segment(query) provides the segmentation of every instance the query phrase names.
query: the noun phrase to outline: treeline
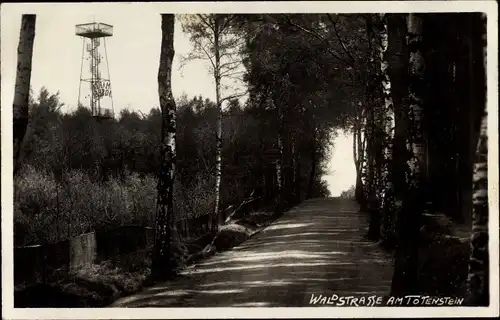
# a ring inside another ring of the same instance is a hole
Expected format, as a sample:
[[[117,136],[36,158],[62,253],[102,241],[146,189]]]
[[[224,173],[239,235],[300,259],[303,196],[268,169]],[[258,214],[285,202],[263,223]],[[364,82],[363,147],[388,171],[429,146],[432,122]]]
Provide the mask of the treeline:
[[[109,228],[122,224],[153,226],[155,213],[157,174],[160,167],[161,111],[153,107],[148,114],[125,109],[114,119],[98,121],[90,116],[90,110],[80,107],[69,113],[64,112],[65,107],[58,96],[43,88],[30,103],[29,124],[22,148],[22,167],[16,179],[15,198],[16,245],[52,242],[92,230]],[[272,205],[276,193],[274,164],[272,114],[263,112],[251,105],[243,106],[236,100],[231,100],[223,115],[223,176],[221,188],[221,208],[239,204],[253,193],[264,196],[264,205]],[[200,97],[189,98],[183,97],[177,99],[177,108],[176,216],[176,220],[214,213],[215,128],[217,113],[214,102]],[[302,169],[297,179],[297,198],[328,195],[327,186],[321,178],[325,169],[326,150],[313,150],[309,140],[297,144],[304,152],[300,163]],[[315,141],[319,146],[327,141]]]
[[[354,148],[358,176],[355,197],[371,218],[367,237],[395,251],[395,266],[391,291],[392,295],[421,294],[429,285],[429,281],[442,284],[437,290],[446,290],[449,281],[457,282],[455,291],[467,296],[467,303],[488,305],[488,283],[489,279],[487,167],[486,56],[486,16],[480,13],[444,14],[379,14],[366,16],[366,27],[371,49],[366,91],[367,103],[360,105],[353,122]],[[472,227],[470,233],[470,251],[451,233],[449,225],[436,223],[444,215],[457,222],[466,222]],[[439,250],[455,257],[453,262],[441,253],[441,257],[430,262],[421,260],[423,250]],[[437,264],[427,279],[423,277],[424,262]]]
[[[353,150],[357,171],[356,199],[371,218],[367,237],[394,251],[396,260],[391,295],[420,294],[424,288],[420,281],[431,281],[453,292],[462,291],[460,282],[466,282],[468,303],[488,304],[488,238],[487,163],[485,55],[486,49],[486,15],[479,13],[400,14],[324,14],[312,15],[294,14],[237,16],[247,37],[245,62],[251,98],[266,103],[277,119],[278,145],[282,146],[283,161],[293,162],[293,139],[296,125],[310,123],[316,128],[336,126],[351,130],[354,136]],[[446,226],[434,227],[431,242],[422,241],[422,228],[429,227],[442,214],[457,222],[472,224],[470,251],[464,249],[460,241],[450,236]],[[438,246],[461,260],[457,275],[451,261],[430,261],[443,267],[438,273],[423,275],[426,260],[419,256],[422,250],[437,250]],[[432,278],[441,276],[456,283],[450,285]]]

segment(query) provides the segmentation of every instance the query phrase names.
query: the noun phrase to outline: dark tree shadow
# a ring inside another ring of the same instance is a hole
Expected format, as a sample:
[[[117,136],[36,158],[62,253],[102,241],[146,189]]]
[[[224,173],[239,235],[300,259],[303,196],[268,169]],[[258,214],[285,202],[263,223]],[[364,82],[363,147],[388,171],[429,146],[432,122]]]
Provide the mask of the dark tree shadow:
[[[301,307],[310,306],[311,294],[361,296],[375,295],[386,296],[389,292],[392,275],[392,258],[375,244],[363,239],[368,226],[368,219],[364,213],[360,213],[353,201],[333,199],[313,199],[305,202],[286,213],[278,220],[253,238],[229,251],[218,254],[184,271],[185,278],[169,282],[146,289],[140,293],[117,301],[112,307]]]

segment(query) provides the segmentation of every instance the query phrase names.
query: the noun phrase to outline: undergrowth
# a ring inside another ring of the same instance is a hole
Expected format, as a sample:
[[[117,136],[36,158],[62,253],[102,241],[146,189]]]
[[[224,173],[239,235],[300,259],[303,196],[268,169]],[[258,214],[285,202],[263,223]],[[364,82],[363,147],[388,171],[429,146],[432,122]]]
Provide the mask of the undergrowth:
[[[27,286],[19,286],[15,288],[15,307],[104,307],[109,305],[119,298],[139,291],[144,287],[152,284],[150,276],[151,256],[151,250],[145,250],[140,252],[116,256],[109,260],[96,264],[79,268],[68,272],[55,273],[44,283],[38,283]],[[227,250],[242,243],[271,223],[275,218],[272,213],[260,212],[253,212],[241,217],[237,217],[223,226],[217,234],[207,234],[195,239],[185,242],[185,246],[188,250],[189,256],[185,266],[189,266],[218,252]]]
[[[155,214],[157,193],[156,189],[157,181],[153,175],[140,175],[136,173],[129,173],[122,178],[110,178],[107,182],[95,181],[86,173],[76,170],[69,171],[56,179],[52,172],[27,165],[14,180],[14,236],[15,246],[23,246],[37,244],[53,243],[71,238],[81,234],[98,230],[107,230],[126,225],[153,227]],[[191,218],[206,214],[212,210],[214,196],[209,182],[201,179],[190,185],[189,192],[185,192],[178,182],[175,197],[176,215],[177,219]]]

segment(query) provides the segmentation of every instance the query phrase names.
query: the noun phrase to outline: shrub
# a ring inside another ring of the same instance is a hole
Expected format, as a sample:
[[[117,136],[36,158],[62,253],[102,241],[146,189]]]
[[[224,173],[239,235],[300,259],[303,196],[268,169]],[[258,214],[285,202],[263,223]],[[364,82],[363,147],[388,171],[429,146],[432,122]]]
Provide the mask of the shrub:
[[[468,241],[461,241],[456,238],[448,236],[434,237],[434,241],[423,246],[419,250],[419,282],[421,285],[421,294],[440,296],[464,296],[465,292],[465,284],[467,276],[470,249]]]
[[[347,199],[354,199],[355,197],[355,186],[353,185],[347,190],[341,192],[340,197],[340,198]]]
[[[59,181],[50,173],[28,166],[21,173],[14,183],[15,196],[14,203],[15,245],[24,245],[50,243],[60,241],[89,231],[108,229],[123,225],[153,226],[156,202],[156,180],[151,176],[140,178],[138,174],[129,174],[122,180],[113,178],[106,182],[93,182],[86,173],[76,170],[71,171],[63,175]]]
[[[176,203],[177,215],[180,219],[186,219],[193,218],[213,213],[215,205],[214,180],[209,178],[198,177],[190,186],[182,186],[179,182],[178,185],[175,203]]]
[[[78,170],[74,170],[64,173],[58,181],[52,173],[30,166],[26,166],[16,179],[14,185],[15,194],[14,201],[14,225],[15,245],[19,246],[36,244],[51,243],[67,239],[83,233],[99,230],[105,230],[124,225],[134,225],[148,227],[153,227],[156,213],[157,181],[153,175],[145,175],[141,177],[138,173],[127,173],[122,179],[112,178],[105,182],[93,181],[88,174]],[[213,190],[212,179],[199,177],[192,185],[184,187],[177,182],[175,190],[175,202],[177,219],[188,219],[213,213],[215,197]]]

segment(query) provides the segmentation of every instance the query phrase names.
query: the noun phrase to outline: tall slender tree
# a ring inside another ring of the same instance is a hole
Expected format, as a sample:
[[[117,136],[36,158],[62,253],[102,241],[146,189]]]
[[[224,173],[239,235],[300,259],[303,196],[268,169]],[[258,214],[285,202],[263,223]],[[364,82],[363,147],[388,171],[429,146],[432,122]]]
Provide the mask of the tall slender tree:
[[[214,191],[215,199],[214,215],[218,224],[222,223],[223,218],[219,209],[220,203],[220,189],[222,177],[222,106],[225,100],[229,100],[243,96],[247,91],[243,91],[224,95],[223,89],[233,89],[241,84],[243,72],[242,67],[242,60],[239,55],[241,47],[244,43],[240,37],[235,36],[236,29],[232,27],[237,18],[236,15],[218,14],[199,14],[195,15],[184,15],[182,21],[183,30],[190,35],[190,41],[194,45],[194,49],[189,55],[184,58],[184,62],[200,59],[209,61],[211,66],[210,70],[213,76],[215,82],[216,104],[218,110],[216,124],[216,136],[215,187]],[[232,85],[227,85],[229,80]]]
[[[367,100],[370,101],[367,112],[367,153],[368,159],[367,204],[367,208],[370,218],[370,222],[367,237],[371,240],[377,241],[379,239],[381,218],[379,207],[378,191],[380,183],[381,163],[381,147],[382,143],[381,138],[381,119],[383,115],[382,101],[381,98],[382,89],[380,85],[380,66],[379,62],[380,58],[381,45],[377,33],[378,17],[373,15],[367,15],[366,27],[370,46],[370,62],[369,66],[370,74],[370,79],[367,84]]]
[[[35,35],[36,15],[30,14],[22,14],[20,34],[18,48],[18,58],[14,98],[13,103],[13,155],[14,175],[16,175],[20,166],[19,158],[21,151],[21,145],[25,135],[28,126],[29,114],[29,110],[28,106],[29,102],[30,86],[32,66],[33,47]]]
[[[174,216],[173,194],[176,153],[175,147],[176,133],[176,106],[171,87],[172,65],[174,54],[174,44],[173,46],[175,16],[172,14],[161,14],[161,26],[162,34],[160,60],[158,72],[158,91],[162,116],[161,127],[161,162],[158,180],[157,191],[158,191],[155,240],[154,252],[151,275],[156,279],[174,276],[177,265],[173,251],[174,242],[178,240],[176,236]]]
[[[368,208],[367,204],[367,200],[369,191],[369,183],[368,174],[369,170],[368,151],[368,120],[369,110],[363,108],[363,114],[361,120],[361,128],[359,136],[364,138],[360,142],[358,137],[358,145],[362,146],[359,148],[360,154],[359,156],[360,160],[360,167],[359,171],[361,183],[360,195],[357,200],[359,201],[360,205],[360,211],[366,212]]]
[[[408,188],[403,205],[404,209],[398,219],[398,246],[396,250],[396,256],[394,272],[391,290],[394,296],[419,293],[418,278],[418,253],[420,225],[420,218],[423,210],[422,173],[425,154],[424,150],[422,128],[422,118],[424,99],[424,79],[425,63],[422,48],[423,17],[418,14],[410,13],[407,18],[407,41],[409,52],[409,66],[408,73],[409,79],[408,98],[410,127],[407,134],[407,147],[412,153],[407,162],[408,172]]]
[[[353,157],[355,164],[356,174],[355,197],[358,203],[362,204],[365,201],[363,200],[364,194],[363,190],[364,188],[362,176],[363,165],[364,161],[363,160],[365,145],[365,140],[362,134],[363,116],[362,102],[359,102],[359,104],[354,106],[356,108],[356,112],[355,117],[353,123]]]
[[[486,110],[482,121],[473,176],[473,214],[472,229],[470,241],[471,251],[469,265],[467,284],[468,303],[476,305],[489,305],[489,257],[488,246],[489,242],[488,227],[489,216],[488,203],[488,179],[487,175],[488,167],[487,161],[488,155],[487,115]]]
[[[470,255],[467,285],[467,303],[474,305],[489,305],[489,251],[488,247],[489,243],[489,234],[488,225],[489,219],[488,196],[488,135],[487,131],[488,127],[487,123],[488,119],[487,115],[486,102],[481,107],[483,112],[473,172],[473,192],[472,201],[473,205],[472,222],[472,228],[470,242],[471,251]],[[486,76],[486,50],[487,46],[486,35],[486,15],[482,14],[479,23],[481,32],[482,66],[479,66],[479,72]],[[486,89],[486,78],[484,75],[484,89]],[[477,93],[486,95],[487,91]]]
[[[390,80],[390,91],[393,105],[394,127],[392,149],[392,163],[386,163],[390,165],[390,174],[389,178],[392,184],[392,188],[387,191],[386,198],[382,210],[384,218],[382,222],[382,245],[388,249],[394,249],[397,234],[396,232],[397,218],[402,209],[404,195],[406,194],[406,158],[408,154],[406,143],[407,121],[407,102],[405,98],[408,92],[408,54],[406,36],[407,23],[406,14],[400,13],[393,13],[391,14],[385,14],[387,23],[388,44],[385,56],[388,66],[387,70]]]
[[[387,56],[388,44],[388,27],[386,14],[382,12],[379,16],[377,27],[379,39],[380,70],[381,74],[381,82],[384,101],[384,117],[383,122],[384,128],[384,157],[382,182],[384,187],[381,207],[383,219],[382,222],[381,234],[383,239],[389,239],[392,233],[393,219],[394,193],[394,187],[392,171],[393,153],[393,145],[395,126],[394,106],[391,91],[391,81],[388,69],[389,65]]]
[[[274,89],[271,95],[272,96],[271,100],[275,108],[278,123],[277,138],[277,152],[278,154],[275,161],[276,170],[277,186],[276,194],[277,194],[275,213],[277,215],[281,214],[284,208],[285,196],[285,189],[284,168],[285,160],[284,158],[285,154],[284,150],[285,146],[285,138],[286,130],[284,106],[285,101],[289,101],[285,96],[289,90],[290,82],[288,72],[283,76],[279,78],[276,74],[274,82],[277,84]]]

